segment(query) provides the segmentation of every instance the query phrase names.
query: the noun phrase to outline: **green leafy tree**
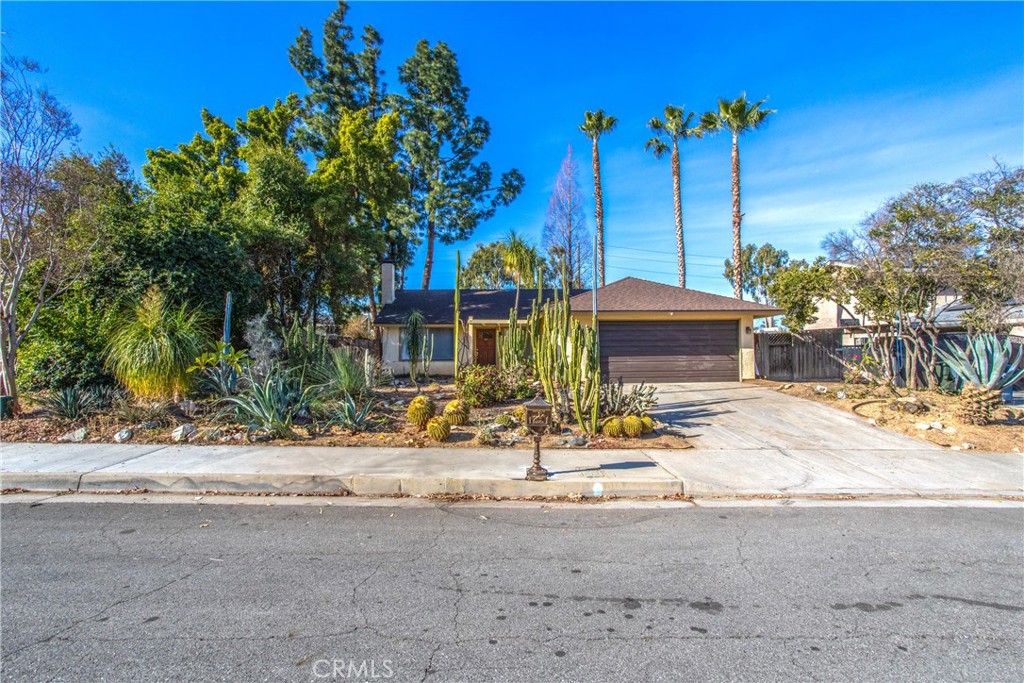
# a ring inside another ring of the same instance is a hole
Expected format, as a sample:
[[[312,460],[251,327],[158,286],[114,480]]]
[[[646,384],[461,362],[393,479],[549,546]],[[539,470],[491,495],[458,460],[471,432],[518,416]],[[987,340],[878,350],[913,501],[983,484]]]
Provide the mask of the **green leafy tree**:
[[[470,117],[466,107],[469,91],[462,81],[455,54],[441,41],[432,48],[427,40],[420,40],[414,54],[400,66],[399,75],[408,95],[399,99],[406,125],[404,146],[408,159],[413,199],[417,211],[419,231],[426,245],[422,289],[429,289],[436,240],[449,245],[468,238],[479,224],[491,218],[499,206],[508,205],[521,191],[525,180],[516,168],[503,174],[499,183],[494,186],[491,166],[486,162],[478,162],[477,157],[490,137],[490,125],[481,117]]]
[[[605,286],[604,224],[603,195],[602,189],[600,160],[598,143],[601,136],[613,131],[618,121],[616,117],[606,115],[603,109],[599,109],[595,112],[587,111],[584,115],[584,123],[578,127],[592,142],[592,159],[595,193],[595,210],[597,261],[598,274],[596,274],[597,286]]]
[[[809,264],[803,260],[794,261],[776,271],[767,288],[767,296],[779,307],[786,311],[782,323],[790,330],[799,331],[808,325],[817,321],[818,302],[830,296],[835,286],[835,275],[822,257]]]
[[[769,288],[779,271],[785,268],[789,262],[788,251],[775,249],[769,242],[758,247],[752,244],[745,245],[742,251],[742,265],[740,269],[743,291],[755,301],[765,304],[773,303],[769,292]],[[725,259],[723,276],[731,282],[735,276],[733,264],[730,259]]]
[[[763,127],[775,110],[761,108],[767,98],[754,103],[748,102],[745,93],[733,101],[720,99],[718,103],[718,111],[707,112],[702,115],[701,126],[712,134],[725,130],[732,135],[732,197],[733,219],[733,263],[742,263],[741,223],[742,219],[740,192],[740,165],[739,142],[740,136]],[[733,288],[735,298],[742,298],[743,289],[742,270],[738,268],[733,271]]]
[[[696,116],[693,112],[685,112],[685,108],[666,104],[664,111],[664,120],[654,116],[647,125],[656,135],[645,143],[645,149],[652,151],[656,158],[661,158],[666,152],[671,151],[671,166],[673,182],[674,213],[675,221],[679,287],[686,287],[685,253],[683,223],[679,142],[682,140],[702,138],[706,131],[702,126],[693,124]]]
[[[473,289],[503,289],[513,287],[515,283],[505,266],[505,259],[506,244],[501,241],[495,241],[488,244],[478,243],[462,271],[461,284],[464,288]]]

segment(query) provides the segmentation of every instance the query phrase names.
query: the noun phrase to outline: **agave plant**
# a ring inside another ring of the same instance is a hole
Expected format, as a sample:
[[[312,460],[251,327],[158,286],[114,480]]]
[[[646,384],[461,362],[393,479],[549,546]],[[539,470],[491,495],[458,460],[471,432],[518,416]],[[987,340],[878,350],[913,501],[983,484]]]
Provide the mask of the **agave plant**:
[[[50,418],[77,421],[83,419],[100,408],[97,394],[93,391],[77,387],[69,387],[40,398],[38,401],[42,408],[45,415]]]
[[[993,419],[994,410],[1002,403],[1001,394],[1003,389],[1014,384],[1024,376],[1024,346],[1015,348],[1009,340],[1001,340],[992,334],[981,334],[968,339],[964,347],[951,343],[948,350],[937,349],[937,353],[953,374],[965,384],[961,392],[961,406],[956,417],[965,422],[978,425],[988,425]]]
[[[369,423],[369,416],[375,405],[372,400],[367,400],[360,410],[354,398],[346,392],[332,416],[330,423],[353,432],[365,431]]]
[[[248,420],[260,431],[264,432],[273,438],[294,439],[292,428],[293,418],[301,411],[308,408],[318,397],[320,387],[313,385],[304,385],[303,378],[275,365],[268,373],[265,379],[261,382],[249,376],[249,388],[237,396],[231,396],[222,400],[223,404],[234,407],[242,418]]]

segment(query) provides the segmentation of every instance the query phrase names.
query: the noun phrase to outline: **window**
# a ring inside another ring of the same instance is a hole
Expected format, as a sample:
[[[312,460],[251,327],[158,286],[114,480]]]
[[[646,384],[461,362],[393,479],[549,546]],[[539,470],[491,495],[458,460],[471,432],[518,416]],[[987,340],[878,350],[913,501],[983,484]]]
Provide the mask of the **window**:
[[[452,361],[454,357],[454,328],[427,328],[427,351],[429,355],[432,341],[434,349],[430,360],[437,361]],[[406,348],[404,327],[400,334],[400,361],[409,361]]]

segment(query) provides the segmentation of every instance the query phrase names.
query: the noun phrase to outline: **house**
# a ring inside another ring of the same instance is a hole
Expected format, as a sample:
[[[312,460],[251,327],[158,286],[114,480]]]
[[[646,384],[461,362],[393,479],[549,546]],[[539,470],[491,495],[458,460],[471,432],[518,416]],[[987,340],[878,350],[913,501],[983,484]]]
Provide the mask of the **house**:
[[[781,309],[714,294],[628,277],[597,288],[599,339],[602,371],[612,378],[620,377],[627,382],[733,381],[754,378],[754,319],[782,314]],[[454,290],[405,290],[394,292],[394,267],[385,263],[382,274],[383,303],[375,322],[380,331],[383,363],[397,374],[408,374],[409,367],[402,343],[402,324],[413,309],[421,312],[433,342],[432,374],[449,375],[454,374]],[[461,290],[460,295],[461,334],[460,343],[460,363],[498,364],[497,346],[515,302],[515,290]],[[592,320],[593,291],[570,291],[573,315],[588,325]],[[524,323],[538,294],[536,290],[521,289],[516,321]],[[558,292],[548,289],[540,293],[544,300],[558,296]]]

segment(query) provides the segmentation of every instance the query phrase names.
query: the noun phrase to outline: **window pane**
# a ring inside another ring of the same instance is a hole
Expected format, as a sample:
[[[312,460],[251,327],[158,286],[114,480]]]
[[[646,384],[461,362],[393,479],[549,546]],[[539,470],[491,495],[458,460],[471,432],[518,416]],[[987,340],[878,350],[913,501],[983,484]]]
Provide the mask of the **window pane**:
[[[430,328],[425,331],[429,336],[427,342],[427,353],[430,353],[431,338],[433,341],[433,352],[431,358],[434,361],[450,361],[454,359],[454,328]],[[405,344],[405,331],[403,327],[400,336],[400,360],[405,361],[409,360]]]

